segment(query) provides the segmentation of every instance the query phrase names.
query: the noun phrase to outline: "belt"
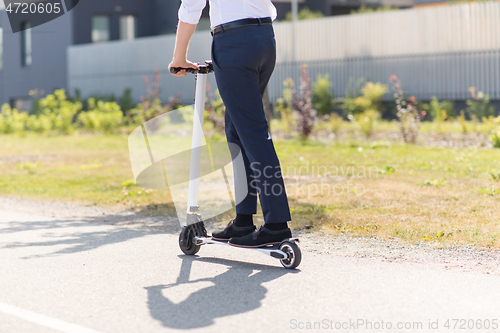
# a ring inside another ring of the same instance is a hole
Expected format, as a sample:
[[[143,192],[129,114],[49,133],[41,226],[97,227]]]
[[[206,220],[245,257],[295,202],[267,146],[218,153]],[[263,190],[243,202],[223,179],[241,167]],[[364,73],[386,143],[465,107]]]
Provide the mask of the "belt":
[[[242,19],[226,23],[218,26],[214,28],[211,32],[212,36],[219,33],[239,27],[243,26],[258,25],[268,25],[272,24],[272,20],[269,16],[265,18],[252,18]]]

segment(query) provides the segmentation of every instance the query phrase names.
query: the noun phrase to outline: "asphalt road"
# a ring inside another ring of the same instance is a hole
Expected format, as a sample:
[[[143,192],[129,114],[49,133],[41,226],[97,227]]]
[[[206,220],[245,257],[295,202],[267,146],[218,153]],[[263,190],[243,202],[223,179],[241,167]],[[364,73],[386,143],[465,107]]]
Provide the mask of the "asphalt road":
[[[212,245],[205,245],[196,257],[183,256],[177,246],[178,226],[172,226],[166,234],[134,227],[91,222],[90,218],[48,217],[29,210],[25,212],[0,210],[0,332],[159,332],[192,330],[202,332],[268,332],[299,331],[352,332],[494,332],[495,323],[500,326],[500,276],[450,271],[406,263],[390,263],[367,259],[339,257],[332,254],[303,253],[303,262],[297,271],[283,269],[279,261],[255,251]],[[438,329],[429,329],[429,322],[438,325]],[[448,318],[449,328],[444,327]]]

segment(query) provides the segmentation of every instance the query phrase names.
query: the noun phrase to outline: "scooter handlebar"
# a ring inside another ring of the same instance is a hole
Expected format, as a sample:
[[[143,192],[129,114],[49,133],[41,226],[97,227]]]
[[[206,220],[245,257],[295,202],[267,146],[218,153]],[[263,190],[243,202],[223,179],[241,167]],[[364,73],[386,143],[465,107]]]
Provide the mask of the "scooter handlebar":
[[[189,68],[176,67],[172,67],[171,66],[170,71],[172,74],[176,74],[182,70],[186,70],[186,72],[195,74],[199,73],[201,74],[205,74],[212,73],[213,71],[213,66],[212,61],[205,61],[205,65],[199,65],[199,69]]]
[[[189,73],[197,73],[198,71],[197,69],[191,68],[173,67],[169,69],[172,74],[176,74],[182,70],[186,70]]]

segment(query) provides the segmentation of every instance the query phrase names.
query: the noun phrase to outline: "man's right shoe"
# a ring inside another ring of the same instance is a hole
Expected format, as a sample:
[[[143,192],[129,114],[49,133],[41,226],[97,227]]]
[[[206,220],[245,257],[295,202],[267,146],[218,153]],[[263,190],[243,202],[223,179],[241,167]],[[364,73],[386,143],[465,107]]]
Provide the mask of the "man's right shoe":
[[[234,220],[231,220],[227,226],[223,231],[219,232],[212,233],[212,239],[219,241],[228,241],[230,238],[235,237],[240,237],[245,236],[252,233],[256,229],[255,225],[250,226],[246,227],[239,227],[235,225],[234,224]]]
[[[228,244],[233,246],[245,248],[256,248],[269,246],[278,245],[283,241],[287,239],[292,237],[291,230],[288,228],[280,230],[273,230],[267,229],[265,225],[260,227],[257,231],[242,237],[237,237],[231,238],[228,242]]]

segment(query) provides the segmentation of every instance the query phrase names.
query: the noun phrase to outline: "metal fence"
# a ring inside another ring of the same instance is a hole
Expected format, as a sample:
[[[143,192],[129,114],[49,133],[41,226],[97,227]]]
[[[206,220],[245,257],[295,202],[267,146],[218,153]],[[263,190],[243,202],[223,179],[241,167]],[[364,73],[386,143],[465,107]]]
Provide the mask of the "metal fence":
[[[314,80],[319,73],[329,73],[334,96],[343,96],[348,81],[363,78],[373,81],[387,83],[390,75],[395,74],[400,78],[406,91],[422,100],[428,100],[433,96],[443,99],[462,100],[468,98],[468,87],[473,86],[490,94],[493,99],[500,100],[500,2],[486,2],[417,9],[411,9],[369,14],[350,15],[298,22],[294,30],[291,22],[275,23],[275,30],[277,45],[277,67],[269,85],[271,100],[281,96],[284,81],[288,76],[298,81],[300,66],[307,62],[310,77]],[[141,39],[129,42],[114,42],[98,45],[71,46],[68,51],[68,80],[70,89],[79,88],[83,96],[94,94],[114,94],[119,97],[127,87],[132,88],[134,99],[138,100],[144,92],[143,76],[147,74],[151,79],[155,68],[159,69],[163,100],[182,91],[182,102],[192,101],[194,86],[192,78],[172,78],[166,70],[172,54],[175,36],[161,36]],[[193,60],[210,59],[211,38],[208,31],[195,33],[189,51],[189,58]],[[216,87],[212,76],[210,83]]]

